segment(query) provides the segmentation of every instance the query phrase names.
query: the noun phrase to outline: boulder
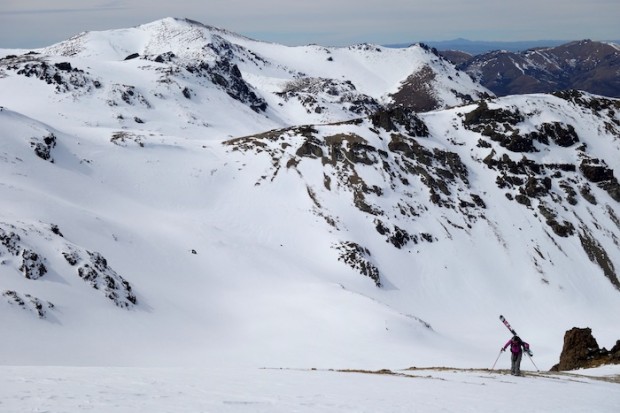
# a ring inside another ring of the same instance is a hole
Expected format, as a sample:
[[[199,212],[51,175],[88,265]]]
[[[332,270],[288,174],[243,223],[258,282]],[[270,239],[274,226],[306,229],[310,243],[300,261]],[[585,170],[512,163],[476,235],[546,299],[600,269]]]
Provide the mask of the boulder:
[[[560,356],[560,362],[551,369],[553,371],[562,371],[596,367],[607,364],[620,364],[620,340],[617,341],[613,348],[609,351],[604,348],[600,349],[596,340],[593,336],[590,328],[579,328],[575,327],[565,333],[563,349]]]

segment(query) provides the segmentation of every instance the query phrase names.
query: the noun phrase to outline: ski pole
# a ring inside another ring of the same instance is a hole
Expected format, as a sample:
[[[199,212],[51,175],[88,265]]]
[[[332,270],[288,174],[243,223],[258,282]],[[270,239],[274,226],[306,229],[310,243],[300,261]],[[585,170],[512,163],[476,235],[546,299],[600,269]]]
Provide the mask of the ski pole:
[[[526,352],[526,353],[534,366],[536,368],[537,372],[541,372],[540,371],[534,362],[532,358],[528,352]]]
[[[492,370],[494,370],[495,366],[497,363],[503,351],[501,349],[500,351],[497,358],[494,363],[491,369]]]

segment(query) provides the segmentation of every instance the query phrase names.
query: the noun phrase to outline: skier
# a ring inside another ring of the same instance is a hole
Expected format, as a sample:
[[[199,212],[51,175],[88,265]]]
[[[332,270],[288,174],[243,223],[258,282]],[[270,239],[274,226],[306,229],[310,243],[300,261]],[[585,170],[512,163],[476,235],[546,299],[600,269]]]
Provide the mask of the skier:
[[[521,374],[520,369],[520,365],[522,357],[523,349],[530,355],[529,344],[521,340],[519,336],[515,335],[500,349],[503,353],[510,344],[511,350],[511,375],[520,376]]]

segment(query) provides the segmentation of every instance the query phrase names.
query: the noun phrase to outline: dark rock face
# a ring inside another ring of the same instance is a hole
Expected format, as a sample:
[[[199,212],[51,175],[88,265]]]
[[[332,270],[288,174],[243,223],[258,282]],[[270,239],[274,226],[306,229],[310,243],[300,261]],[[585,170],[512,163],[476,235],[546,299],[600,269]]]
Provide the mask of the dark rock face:
[[[342,261],[361,274],[372,279],[377,287],[381,287],[381,282],[379,269],[371,262],[371,255],[369,250],[353,242],[342,242],[334,247],[339,251],[339,261]]]
[[[66,272],[55,264],[58,251],[50,251],[32,242],[33,239],[42,238],[49,240],[53,238],[64,238],[58,226],[54,224],[46,228],[22,224],[18,226],[0,221],[0,261],[5,272],[17,271],[30,282],[36,282],[49,274],[63,277]],[[93,289],[101,292],[118,307],[130,309],[137,305],[138,301],[131,284],[111,267],[106,259],[99,253],[89,251],[72,244],[65,242],[61,253],[69,265],[75,268],[77,275],[82,279],[90,284]],[[36,313],[41,318],[45,318],[46,309],[52,309],[53,305],[37,298],[17,291],[8,290],[0,293],[9,303]]]
[[[130,308],[137,304],[137,299],[129,282],[126,280],[110,267],[107,261],[100,253],[96,252],[86,251],[88,257],[85,257],[77,251],[74,250],[69,252],[64,252],[63,255],[68,263],[72,266],[77,266],[77,272],[80,278],[87,282],[96,290],[101,290],[107,298],[113,301],[118,307],[125,308]]]
[[[404,106],[417,111],[423,112],[435,109],[439,106],[439,103],[434,95],[434,90],[433,83],[437,77],[431,67],[426,66],[419,71],[409,76],[398,91],[392,95],[395,105]]]
[[[493,100],[480,102],[473,110],[461,116],[464,127],[481,135],[477,147],[491,148],[489,155],[482,160],[488,168],[497,171],[496,183],[498,188],[506,190],[506,197],[529,208],[536,207],[553,233],[561,237],[574,236],[583,224],[560,219],[561,212],[558,205],[564,197],[569,204],[576,205],[580,200],[579,193],[588,203],[597,204],[596,200],[590,191],[590,184],[594,184],[607,192],[613,200],[620,202],[620,185],[605,160],[591,157],[586,145],[582,143],[574,125],[557,122],[542,122],[532,131],[521,131],[531,115],[516,107],[493,107]],[[620,103],[616,100],[590,96],[578,91],[566,91],[553,95],[570,102],[585,111],[591,111],[595,116],[605,118],[605,129],[613,134],[619,133],[615,114]],[[580,238],[589,258],[603,269],[604,273],[616,287],[620,286],[613,263],[608,259],[608,255],[600,245],[585,229],[581,228]],[[575,150],[580,160],[578,164],[545,164],[534,161],[527,155],[543,152],[555,147]],[[514,159],[506,153],[500,154],[493,146],[495,142],[512,153],[520,154],[521,159]]]
[[[604,348],[600,349],[596,339],[592,336],[592,332],[590,328],[579,328],[575,327],[565,333],[563,350],[560,356],[560,362],[551,369],[553,371],[562,371],[596,367],[607,364],[620,364],[620,340],[617,341],[613,348],[609,351]]]
[[[74,67],[68,62],[62,62],[51,64],[44,58],[30,54],[26,54],[19,56],[13,55],[0,59],[0,67],[15,72],[19,75],[38,79],[54,86],[58,93],[65,93],[78,90],[89,91],[95,88],[101,88],[101,83],[97,80],[92,79],[88,73],[78,68]]]
[[[606,165],[601,161],[597,159],[588,159],[582,161],[579,168],[580,170],[588,181],[598,184],[601,188],[608,192],[613,199],[620,202],[620,184],[614,175],[614,171],[606,167]]]
[[[18,306],[23,309],[37,314],[38,318],[45,319],[47,316],[48,311],[56,309],[55,308],[54,304],[50,302],[42,300],[29,294],[25,294],[23,295],[13,290],[5,290],[0,296],[6,300],[9,304]]]
[[[380,110],[377,111],[369,118],[375,127],[383,129],[387,131],[398,131],[398,124],[404,127],[409,135],[414,136],[425,137],[429,135],[428,129],[425,123],[417,116],[413,110],[400,107],[393,107],[395,108]]]
[[[53,159],[51,155],[52,149],[56,146],[57,140],[56,136],[52,133],[49,133],[48,135],[41,138],[32,138],[30,143],[36,155],[40,158],[44,160],[49,161],[53,163]]]
[[[392,106],[399,107],[404,107],[419,112],[425,112],[436,109],[442,106],[442,102],[437,93],[437,87],[440,81],[438,74],[433,66],[426,65],[415,72],[402,82],[398,90],[390,96],[392,100]],[[451,88],[451,93],[460,100],[461,103],[470,103],[478,99],[489,97],[487,93],[474,91],[467,93],[459,92]],[[439,57],[436,50],[420,45],[428,51]],[[456,76],[460,76],[460,72],[456,72]]]
[[[244,80],[238,66],[226,58],[223,58],[211,63],[203,62],[186,66],[185,69],[196,76],[209,78],[211,82],[225,91],[230,97],[247,105],[256,112],[264,112],[267,108],[267,104],[265,100],[260,97],[254,92],[252,87]]]
[[[294,99],[298,100],[304,107],[308,113],[324,113],[327,109],[327,104],[336,103],[342,105],[343,109],[356,114],[365,116],[373,113],[378,110],[381,106],[375,99],[356,90],[355,86],[351,81],[323,78],[302,77],[287,84],[282,92],[275,94],[287,101]]]
[[[24,249],[21,254],[23,259],[22,264],[19,269],[24,275],[28,279],[37,279],[41,277],[47,273],[47,267],[43,264],[42,259],[37,253],[31,250]]]

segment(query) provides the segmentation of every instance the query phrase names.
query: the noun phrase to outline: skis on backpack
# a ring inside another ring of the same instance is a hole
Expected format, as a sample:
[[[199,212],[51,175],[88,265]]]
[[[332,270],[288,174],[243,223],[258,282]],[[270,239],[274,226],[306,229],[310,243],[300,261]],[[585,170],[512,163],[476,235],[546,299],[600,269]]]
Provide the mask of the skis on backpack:
[[[498,316],[503,323],[514,336],[518,336],[518,335],[515,331],[510,325],[503,315]]]
[[[514,330],[506,319],[503,315],[498,316],[503,323],[514,336],[518,336],[518,335],[515,330]],[[533,354],[529,348],[525,350],[529,357],[530,355],[530,358]]]

